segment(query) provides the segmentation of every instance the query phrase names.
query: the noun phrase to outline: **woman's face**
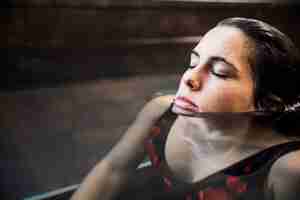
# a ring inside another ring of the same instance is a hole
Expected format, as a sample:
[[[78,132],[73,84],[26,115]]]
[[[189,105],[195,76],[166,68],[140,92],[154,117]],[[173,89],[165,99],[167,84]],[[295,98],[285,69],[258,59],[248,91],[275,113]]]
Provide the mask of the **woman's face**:
[[[178,91],[174,102],[173,111],[177,113],[187,114],[191,114],[195,112],[245,112],[254,110],[254,83],[252,79],[250,66],[248,60],[249,53],[252,46],[250,40],[237,28],[225,26],[220,26],[212,29],[205,35],[191,53],[190,66],[185,72],[182,77]]]

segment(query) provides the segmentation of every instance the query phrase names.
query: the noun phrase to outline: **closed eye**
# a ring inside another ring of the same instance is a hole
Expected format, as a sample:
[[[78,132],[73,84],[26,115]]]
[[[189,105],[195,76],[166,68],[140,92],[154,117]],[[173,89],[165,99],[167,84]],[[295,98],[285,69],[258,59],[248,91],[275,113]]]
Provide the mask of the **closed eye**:
[[[214,61],[210,66],[210,71],[213,75],[223,79],[233,78],[235,75],[235,71],[226,63],[222,61]]]
[[[213,73],[213,75],[223,79],[232,78],[236,76],[238,72],[237,68],[231,63],[226,60],[225,58],[218,56],[211,56],[208,60],[209,70],[212,75]],[[188,65],[188,69],[192,69],[199,65],[200,61],[200,54],[197,52],[193,50],[192,49],[190,56],[190,64]]]

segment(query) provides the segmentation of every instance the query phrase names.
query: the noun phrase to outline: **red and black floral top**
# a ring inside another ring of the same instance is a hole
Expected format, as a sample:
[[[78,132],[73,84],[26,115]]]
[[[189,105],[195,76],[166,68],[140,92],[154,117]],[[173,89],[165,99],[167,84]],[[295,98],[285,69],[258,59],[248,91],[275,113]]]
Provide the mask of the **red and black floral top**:
[[[292,151],[300,149],[300,141],[293,141],[273,146],[247,158],[229,167],[217,172],[198,182],[189,184],[174,178],[166,163],[164,155],[164,151],[167,129],[174,120],[169,120],[161,119],[157,126],[152,128],[151,135],[145,143],[151,163],[151,168],[155,169],[157,175],[153,176],[157,181],[151,183],[146,187],[150,187],[152,192],[151,194],[145,194],[146,198],[144,199],[166,199],[197,200],[237,200],[272,199],[272,191],[266,187],[266,180],[272,165],[279,157]]]

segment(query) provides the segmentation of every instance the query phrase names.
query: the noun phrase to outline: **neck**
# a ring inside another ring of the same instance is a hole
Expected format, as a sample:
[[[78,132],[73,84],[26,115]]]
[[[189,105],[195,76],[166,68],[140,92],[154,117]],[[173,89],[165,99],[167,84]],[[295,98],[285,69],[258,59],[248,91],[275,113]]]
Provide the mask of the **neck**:
[[[226,116],[195,118],[191,117],[179,116],[176,120],[171,129],[166,144],[166,159],[171,169],[177,174],[182,175],[181,179],[189,181],[194,180],[200,180],[202,176],[204,177],[214,172],[232,164],[262,149],[277,143],[283,142],[277,137],[276,139],[272,130],[269,126],[261,125],[256,124],[251,117],[237,116]],[[198,168],[202,169],[200,175]],[[182,174],[183,170],[187,174]],[[209,171],[204,172],[205,168]]]
[[[250,126],[251,125],[251,121],[249,117],[235,115],[225,114],[227,115],[222,115],[206,117],[202,118],[184,118],[185,124],[185,129],[187,130],[185,135],[192,138],[195,141],[203,140],[207,141],[224,140],[240,141],[241,142],[248,139]]]
[[[284,141],[286,139],[278,134],[274,134],[274,130],[272,128],[269,123],[258,123],[254,120],[253,116],[238,114],[225,114],[221,115],[199,118],[187,117],[182,117],[182,132],[181,136],[185,139],[192,141],[194,145],[201,145],[209,143],[210,146],[215,147],[215,149],[222,152],[226,152],[233,149],[243,148],[264,148]]]

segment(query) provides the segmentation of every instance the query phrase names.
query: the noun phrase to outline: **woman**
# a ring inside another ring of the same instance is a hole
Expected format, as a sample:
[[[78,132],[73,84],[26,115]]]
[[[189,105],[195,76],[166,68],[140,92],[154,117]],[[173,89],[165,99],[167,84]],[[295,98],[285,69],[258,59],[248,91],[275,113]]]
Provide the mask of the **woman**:
[[[277,133],[288,127],[281,116],[294,116],[293,111],[297,110],[299,95],[299,59],[297,50],[288,37],[273,27],[259,20],[240,18],[230,18],[222,21],[205,35],[191,53],[190,66],[183,75],[176,96],[166,96],[157,98],[148,103],[139,114],[133,124],[127,131],[119,142],[105,158],[94,167],[72,199],[111,199],[119,195],[126,188],[131,177],[135,176],[136,168],[145,156],[146,149],[148,149],[152,163],[161,173],[162,187],[168,186],[165,193],[151,196],[151,198],[160,197],[164,199],[169,197],[183,199],[283,199],[295,199],[300,190],[300,142],[291,142],[292,138]],[[172,111],[178,115],[167,136],[159,155],[153,151],[153,146],[156,142],[155,138],[149,139],[149,132],[171,105]],[[257,113],[266,113],[267,117],[256,118]]]

